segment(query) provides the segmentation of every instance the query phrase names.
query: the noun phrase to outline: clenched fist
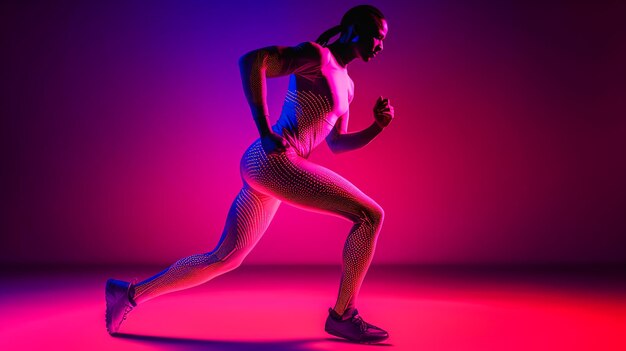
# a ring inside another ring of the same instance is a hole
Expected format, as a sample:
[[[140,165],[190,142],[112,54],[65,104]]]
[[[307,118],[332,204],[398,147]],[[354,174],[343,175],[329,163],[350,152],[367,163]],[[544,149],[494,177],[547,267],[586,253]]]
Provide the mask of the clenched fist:
[[[376,101],[375,105],[373,109],[375,119],[377,124],[382,128],[386,127],[393,120],[394,116],[394,110],[393,106],[389,103],[389,99],[380,96]]]

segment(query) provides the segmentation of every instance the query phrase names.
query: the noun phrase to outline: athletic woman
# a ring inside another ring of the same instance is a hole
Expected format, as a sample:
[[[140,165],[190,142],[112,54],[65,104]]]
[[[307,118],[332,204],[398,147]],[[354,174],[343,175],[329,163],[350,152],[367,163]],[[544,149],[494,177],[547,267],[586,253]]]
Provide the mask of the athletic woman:
[[[106,285],[106,325],[109,333],[116,334],[122,322],[134,307],[160,295],[197,286],[238,267],[262,236],[282,202],[313,211],[339,216],[353,222],[343,250],[342,274],[336,306],[329,308],[325,329],[328,333],[356,342],[375,343],[389,338],[387,332],[363,320],[356,309],[356,298],[373,256],[384,215],[382,207],[343,177],[332,171],[308,160],[311,151],[325,139],[333,153],[359,149],[372,141],[394,118],[394,110],[387,98],[379,97],[373,108],[373,124],[358,132],[348,133],[349,105],[354,97],[354,84],[348,74],[347,65],[356,58],[368,62],[381,52],[388,29],[387,22],[381,12],[373,6],[359,5],[347,11],[338,25],[325,32],[314,42],[308,41],[292,47],[272,46],[250,51],[240,58],[239,63],[244,92],[260,135],[245,151],[240,164],[243,186],[230,208],[222,235],[214,250],[181,259],[163,271],[138,283],[109,279]],[[288,76],[290,80],[282,111],[277,123],[270,128],[266,100],[266,78]],[[338,33],[340,38],[328,46],[328,40]]]

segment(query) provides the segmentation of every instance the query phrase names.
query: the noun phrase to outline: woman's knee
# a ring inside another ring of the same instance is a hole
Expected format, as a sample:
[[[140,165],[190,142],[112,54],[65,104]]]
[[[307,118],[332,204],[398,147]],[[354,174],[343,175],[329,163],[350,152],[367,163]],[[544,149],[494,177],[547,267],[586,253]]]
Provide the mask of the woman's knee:
[[[220,269],[227,271],[233,270],[239,267],[243,262],[245,258],[245,254],[236,249],[231,251],[225,256],[221,256],[216,253],[211,253],[207,255],[213,256],[212,263],[213,264],[220,266]]]
[[[360,221],[368,223],[374,227],[378,227],[382,225],[384,218],[384,211],[382,207],[378,204],[376,202],[372,202],[366,206],[361,210],[361,215],[359,219]]]
[[[384,210],[380,205],[376,203],[373,209],[372,214],[373,221],[378,225],[382,225],[384,218],[385,215]]]

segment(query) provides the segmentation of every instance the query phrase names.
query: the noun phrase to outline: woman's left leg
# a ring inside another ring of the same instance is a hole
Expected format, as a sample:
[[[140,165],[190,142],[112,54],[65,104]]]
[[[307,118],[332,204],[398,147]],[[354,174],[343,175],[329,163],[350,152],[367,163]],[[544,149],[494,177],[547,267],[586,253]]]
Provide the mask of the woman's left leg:
[[[229,211],[222,236],[214,250],[206,253],[197,254],[180,259],[165,270],[138,283],[135,287],[134,300],[139,304],[163,294],[185,289],[202,284],[220,275],[237,268],[263,235],[280,204],[280,200],[257,191],[245,184],[233,202]]]

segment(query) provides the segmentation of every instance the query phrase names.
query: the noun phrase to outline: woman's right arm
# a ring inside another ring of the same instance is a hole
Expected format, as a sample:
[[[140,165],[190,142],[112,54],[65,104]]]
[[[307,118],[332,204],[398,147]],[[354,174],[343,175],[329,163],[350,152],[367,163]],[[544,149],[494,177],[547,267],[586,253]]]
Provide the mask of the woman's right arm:
[[[239,65],[244,92],[260,135],[266,152],[283,151],[287,145],[286,141],[271,130],[268,118],[269,114],[266,99],[266,77],[272,77],[285,76],[319,63],[321,57],[319,44],[308,42],[304,42],[295,47],[271,46],[251,51],[240,57]]]

